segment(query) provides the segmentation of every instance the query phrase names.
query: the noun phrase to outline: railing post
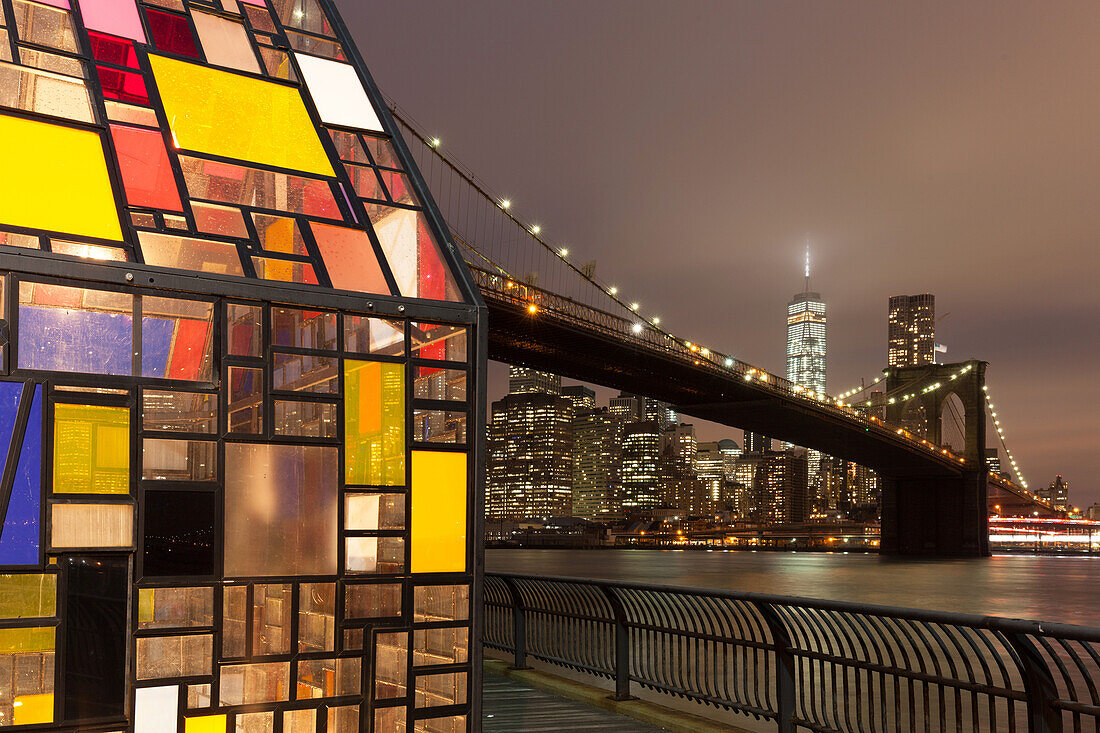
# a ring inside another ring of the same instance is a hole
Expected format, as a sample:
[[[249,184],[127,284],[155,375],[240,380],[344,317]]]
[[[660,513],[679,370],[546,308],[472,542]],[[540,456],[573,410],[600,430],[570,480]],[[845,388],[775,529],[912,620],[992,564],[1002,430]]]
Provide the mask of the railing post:
[[[794,717],[796,700],[795,679],[795,660],[791,650],[790,636],[784,622],[771,604],[763,603],[753,603],[767,624],[772,638],[772,645],[776,658],[776,675],[775,686],[777,698],[776,722],[779,733],[795,733]]]
[[[630,693],[630,639],[625,610],[621,600],[610,586],[598,586],[607,599],[615,618],[615,647],[614,658],[615,694],[609,697],[618,701],[635,699]]]
[[[1028,730],[1032,733],[1060,733],[1062,726],[1061,716],[1058,711],[1051,703],[1058,697],[1056,684],[1047,663],[1028,635],[1021,633],[1005,633],[1006,637],[1016,654],[1024,684],[1027,701],[1028,719]]]
[[[512,669],[522,670],[530,667],[526,664],[527,646],[526,621],[526,608],[512,578],[504,576],[503,579],[512,600],[513,624],[513,644],[514,662]]]

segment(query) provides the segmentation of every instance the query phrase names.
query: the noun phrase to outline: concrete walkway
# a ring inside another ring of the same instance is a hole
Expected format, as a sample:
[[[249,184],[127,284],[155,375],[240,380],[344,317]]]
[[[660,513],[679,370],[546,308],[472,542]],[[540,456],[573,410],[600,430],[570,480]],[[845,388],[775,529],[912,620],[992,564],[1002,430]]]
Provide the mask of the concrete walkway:
[[[491,674],[485,674],[483,686],[483,733],[548,733],[560,731],[575,733],[599,732],[604,733],[660,733],[661,729],[603,710],[523,685],[515,681]]]

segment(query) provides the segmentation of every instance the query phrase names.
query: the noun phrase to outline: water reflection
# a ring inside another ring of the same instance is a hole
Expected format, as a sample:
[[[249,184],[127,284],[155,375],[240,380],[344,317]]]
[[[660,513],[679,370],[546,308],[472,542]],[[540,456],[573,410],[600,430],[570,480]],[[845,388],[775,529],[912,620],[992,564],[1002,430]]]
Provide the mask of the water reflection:
[[[543,575],[566,575],[670,585],[748,591],[992,615],[1100,626],[1100,557],[1068,557],[1000,555],[988,558],[938,561],[889,558],[870,554],[678,551],[621,549],[611,550],[488,550],[485,563],[488,570]]]

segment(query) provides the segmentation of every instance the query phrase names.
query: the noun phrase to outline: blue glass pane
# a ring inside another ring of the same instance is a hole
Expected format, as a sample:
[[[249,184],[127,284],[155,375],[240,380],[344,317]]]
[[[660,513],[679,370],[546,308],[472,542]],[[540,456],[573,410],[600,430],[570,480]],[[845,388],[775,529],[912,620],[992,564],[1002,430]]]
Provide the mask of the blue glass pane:
[[[22,446],[19,455],[19,462],[6,517],[0,538],[0,565],[30,565],[39,563],[39,527],[41,496],[41,467],[42,421],[41,386],[36,384],[30,414]]]
[[[132,356],[133,346],[132,319],[130,315],[61,308],[47,308],[21,304],[19,311],[18,358],[20,368],[113,375],[130,375],[132,371]]]
[[[7,456],[11,437],[17,417],[19,398],[23,388],[23,382],[0,382],[0,471],[3,467],[3,463]]]
[[[151,317],[142,317],[142,376],[164,378],[167,374],[167,367],[175,325],[174,321],[167,319]]]

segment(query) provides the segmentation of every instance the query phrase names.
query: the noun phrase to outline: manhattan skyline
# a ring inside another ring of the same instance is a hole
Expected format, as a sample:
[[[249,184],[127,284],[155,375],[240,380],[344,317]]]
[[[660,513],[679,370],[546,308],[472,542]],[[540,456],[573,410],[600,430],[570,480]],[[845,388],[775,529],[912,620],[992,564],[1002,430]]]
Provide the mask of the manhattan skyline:
[[[934,292],[942,314],[936,338],[950,349],[943,361],[988,360],[990,388],[1025,476],[1036,487],[1062,473],[1082,506],[1100,499],[1094,478],[1100,466],[1090,443],[1098,431],[1098,391],[1089,370],[1100,348],[1090,334],[1099,309],[1089,281],[1100,223],[1090,199],[1099,111],[1086,70],[1100,63],[1093,39],[1100,28],[1100,10],[1076,6],[1054,15],[1034,6],[978,3],[904,8],[852,2],[827,11],[800,2],[750,6],[701,3],[686,14],[668,5],[607,2],[595,6],[415,3],[381,9],[369,27],[351,2],[341,6],[383,91],[400,90],[394,101],[440,138],[448,153],[471,165],[551,241],[569,247],[580,261],[596,259],[601,277],[614,281],[676,333],[783,374],[783,308],[799,284],[804,241],[814,245],[814,286],[828,296],[830,315],[828,391],[839,393],[886,366],[886,298],[897,293]],[[433,54],[409,54],[411,45],[433,47]]]

